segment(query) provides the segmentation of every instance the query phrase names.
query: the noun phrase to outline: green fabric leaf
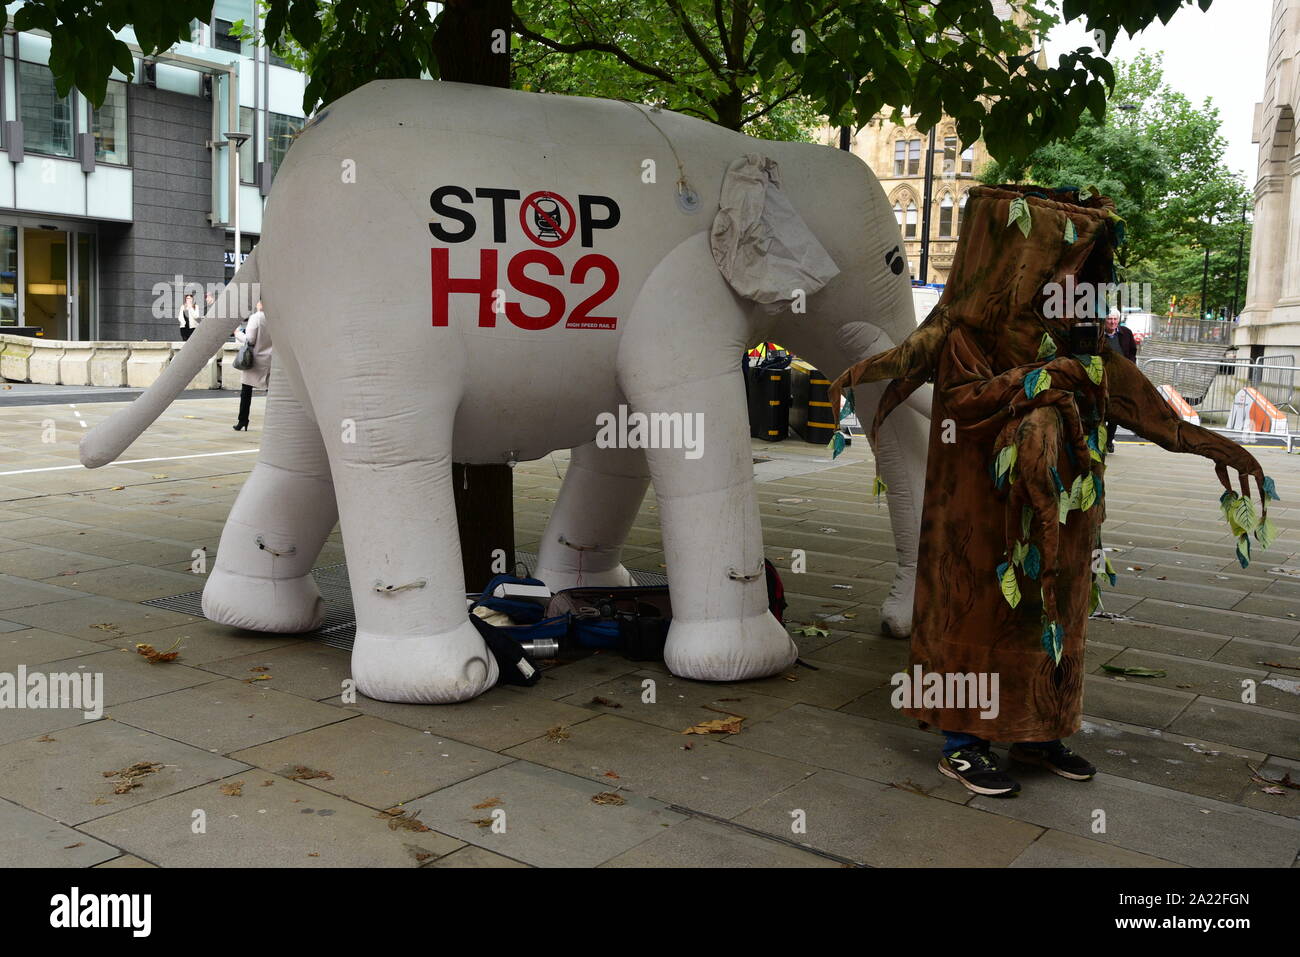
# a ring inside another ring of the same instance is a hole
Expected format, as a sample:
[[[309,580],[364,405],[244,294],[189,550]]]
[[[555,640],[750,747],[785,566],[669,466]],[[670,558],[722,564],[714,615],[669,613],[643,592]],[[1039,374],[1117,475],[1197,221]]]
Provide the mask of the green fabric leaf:
[[[1065,490],[1065,487],[1056,468],[1053,466],[1049,466],[1049,473],[1055,486],[1055,489],[1058,495]]]
[[[1250,540],[1248,535],[1242,534],[1237,541],[1236,552],[1238,561],[1242,568],[1248,567],[1250,559]]]
[[[1018,542],[1014,544],[1011,562],[1014,564],[1020,564],[1022,563],[1028,548],[1027,544],[1022,542]]]
[[[996,462],[995,475],[1000,485],[1000,479],[1010,471],[1015,462],[1017,455],[1017,448],[1013,445],[1008,445],[998,452]]]
[[[1011,201],[1007,226],[1017,224],[1024,237],[1029,238],[1032,226],[1032,214],[1026,198],[1022,196]]]
[[[854,393],[851,388],[844,393],[844,399],[839,418],[841,422],[854,413],[855,409],[854,402]]]
[[[888,491],[888,486],[878,474],[874,479],[873,488],[873,496],[878,497]]]
[[[1021,594],[1013,565],[1005,564],[1005,568],[1001,575],[1001,591],[1008,604],[1013,608],[1017,607],[1021,599]]]
[[[1108,555],[1104,555],[1104,562],[1105,572],[1109,580],[1112,587],[1114,587],[1117,583],[1117,575]]]
[[[1271,520],[1265,517],[1260,522],[1254,531],[1255,536],[1261,547],[1261,548],[1268,549],[1275,540],[1277,536],[1277,531]]]
[[[1234,534],[1238,536],[1244,535],[1254,530],[1258,523],[1252,500],[1243,496],[1238,496],[1232,504],[1228,516],[1229,525]]]
[[[1059,665],[1063,650],[1063,631],[1057,623],[1053,621],[1045,623],[1041,638],[1042,647],[1047,654],[1052,657],[1055,663]]]
[[[846,445],[846,441],[842,432],[836,431],[833,435],[831,439],[827,444],[826,448],[831,451],[832,459],[837,458],[843,451]]]
[[[1094,575],[1091,586],[1089,615],[1093,614],[1102,607],[1102,599],[1098,576]]]
[[[1095,384],[1100,384],[1104,374],[1104,363],[1103,358],[1099,355],[1093,355],[1085,365],[1087,373],[1091,381]]]
[[[1274,481],[1271,477],[1265,477],[1263,481],[1263,489],[1266,500],[1281,500],[1277,493]]]
[[[1050,335],[1045,332],[1040,343],[1037,355],[1037,360],[1049,359],[1054,358],[1058,352],[1054,341]]]
[[[1028,506],[1024,506],[1022,509],[1021,525],[1022,537],[1029,538],[1032,520],[1034,516],[1034,510]]]
[[[1027,547],[1021,566],[1025,573],[1032,579],[1037,580],[1041,571],[1042,563],[1041,554],[1036,545],[1030,543]]]
[[[1044,369],[1039,369],[1026,374],[1023,384],[1026,396],[1032,398],[1047,389],[1051,387],[1051,374]]]
[[[1165,670],[1141,668],[1115,666],[1107,664],[1102,664],[1102,669],[1107,672],[1128,676],[1139,677],[1159,678],[1168,676]]]
[[[1080,488],[1079,507],[1084,511],[1089,510],[1096,502],[1098,497],[1096,484],[1093,475],[1089,474],[1084,476]]]
[[[1068,244],[1073,244],[1077,238],[1077,231],[1071,219],[1067,216],[1064,234],[1064,241]]]

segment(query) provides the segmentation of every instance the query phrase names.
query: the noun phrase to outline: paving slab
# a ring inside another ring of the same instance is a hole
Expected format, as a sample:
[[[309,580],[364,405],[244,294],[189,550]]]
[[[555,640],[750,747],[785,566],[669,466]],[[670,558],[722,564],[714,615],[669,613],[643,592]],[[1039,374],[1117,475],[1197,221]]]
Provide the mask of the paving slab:
[[[5,800],[0,800],[0,859],[6,868],[54,867],[62,868],[91,867],[118,856],[120,852],[115,847],[80,833],[72,828]]]
[[[913,728],[907,728],[855,715],[799,704],[783,712],[755,723],[739,734],[725,737],[722,741],[724,745],[754,750],[890,785],[922,790],[931,796],[965,804],[971,795],[964,787],[939,773],[937,767],[942,741],[940,736]]]
[[[202,576],[166,571],[140,564],[114,564],[108,566],[82,571],[72,576],[60,575],[47,581],[48,584],[54,584],[88,593],[136,602],[176,595],[195,590],[201,586]]]
[[[1293,759],[1300,759],[1300,716],[1263,707],[1207,698],[1198,698],[1190,704],[1169,727],[1174,734],[1184,734],[1229,742],[1250,749]]]
[[[177,660],[189,666],[202,667],[212,663],[303,643],[303,636],[295,634],[276,634],[243,630],[201,619],[195,619],[186,623],[157,629],[144,634],[121,638],[110,632],[105,633],[104,643],[133,648],[136,643],[144,641],[161,650],[175,646],[180,655]],[[332,693],[339,693],[337,685]],[[250,677],[244,673],[240,678]]]
[[[105,648],[99,643],[20,625],[21,630],[0,630],[0,671],[11,672],[20,664],[31,666],[78,656],[102,652]]]
[[[1067,781],[1042,770],[1029,768],[1020,773],[1022,792],[1012,801],[975,796],[969,806],[1190,866],[1251,867],[1290,867],[1300,849],[1300,822],[1103,773],[1087,783]],[[1104,823],[1105,833],[1092,830]]]
[[[1118,847],[1049,828],[1008,866],[1016,868],[1173,868],[1185,867],[1159,858],[1126,850]]]
[[[501,755],[370,716],[359,715],[326,726],[281,738],[270,743],[238,751],[230,757],[290,778],[298,766],[326,772],[330,776],[303,780],[305,784],[380,810],[384,810],[511,762]]]
[[[151,733],[104,719],[37,738],[0,745],[0,797],[73,826],[176,793],[246,768],[242,764]],[[118,771],[142,761],[163,765],[161,769],[138,779],[139,786],[119,795],[114,792],[116,778],[104,776],[103,771]]]
[[[738,823],[872,866],[912,867],[921,866],[1007,866],[1040,835],[1040,828],[941,799],[926,796],[831,770],[821,770],[802,782],[779,793],[736,819]],[[805,829],[801,834],[792,829],[800,822]]]
[[[838,868],[846,865],[837,861],[779,841],[757,835],[749,831],[701,818],[691,818],[676,825],[600,865],[604,868]]]
[[[98,596],[87,596],[82,598],[9,609],[3,612],[5,618],[58,633],[98,641],[113,640],[200,620],[195,617],[136,603]]]
[[[67,550],[30,545],[0,552],[0,573],[32,580],[45,580],[53,578],[67,578],[78,573],[123,563],[121,559],[106,558]],[[51,583],[62,585],[67,582],[59,580]]]
[[[1239,700],[1247,687],[1244,682],[1253,681],[1259,703],[1270,708],[1300,712],[1300,696],[1260,684],[1269,674],[1269,668],[1247,668],[1215,661],[1201,661],[1141,650],[1126,650],[1107,663],[1113,666],[1164,671],[1164,676],[1144,678],[1126,676],[1127,680],[1147,686],[1187,691],[1194,694],[1227,700]]]
[[[407,811],[418,811],[423,821],[456,838],[519,861],[542,867],[593,867],[618,855],[686,819],[661,802],[622,789],[616,792],[622,803],[598,804],[591,799],[601,793],[615,793],[616,789],[582,777],[523,762],[516,762],[462,783],[448,787],[406,805]],[[494,816],[505,825],[499,833],[474,822],[491,821]]]
[[[1157,728],[1165,728],[1188,707],[1195,697],[1190,691],[1173,690],[1142,684],[1141,679],[1107,675],[1084,675],[1083,708],[1085,714]]]
[[[507,750],[505,754],[591,779],[631,792],[720,817],[731,818],[815,771],[813,765],[726,745],[699,735],[684,735],[606,713],[567,729],[569,737],[554,741],[545,736]]]
[[[119,868],[132,869],[156,869],[157,865],[151,863],[131,854],[125,854],[100,864],[94,866],[97,868],[108,868],[115,869]]]
[[[497,687],[470,701],[445,705],[412,705],[375,701],[357,693],[354,702],[344,702],[341,696],[329,699],[325,703],[372,715],[422,731],[492,751],[502,751],[543,735],[550,729],[562,726],[570,727],[595,717],[594,712],[553,701],[541,696],[522,694],[512,688]]]
[[[583,708],[595,714],[616,714],[620,717],[643,722],[678,732],[702,722],[740,714],[752,722],[792,706],[788,700],[757,693],[733,694],[719,690],[716,684],[683,679],[653,671],[645,670],[616,677],[587,691],[560,698],[560,703]],[[654,682],[647,688],[646,681]]]
[[[1224,611],[1203,606],[1170,602],[1146,598],[1125,613],[1139,620],[1232,637],[1244,637],[1288,643],[1300,635],[1300,620],[1280,619],[1231,611]]]
[[[630,661],[615,653],[596,653],[575,661],[549,665],[542,670],[542,676],[538,683],[530,687],[516,686],[519,692],[555,700],[592,688],[613,678],[645,668],[645,663]]]
[[[350,652],[309,640],[293,640],[278,647],[269,647],[246,654],[206,661],[201,666],[204,670],[242,680],[269,676],[268,685],[276,690],[318,700],[339,696],[343,689],[343,682],[351,677]],[[244,640],[245,647],[255,647],[253,640]],[[210,640],[205,638],[201,643],[206,646]]]
[[[160,734],[213,753],[226,754],[349,718],[349,712],[293,695],[199,672],[211,680],[198,686],[113,707],[110,715],[118,722]]]
[[[1168,654],[1176,654],[1191,658],[1210,659],[1231,640],[1226,636],[1131,620],[1101,619],[1089,619],[1087,629],[1087,637],[1090,642],[1095,640],[1122,647],[1143,649]]]
[[[245,772],[100,818],[83,826],[83,830],[163,867],[277,868],[286,867],[418,867],[461,848],[463,843],[434,830],[419,831],[389,827],[392,820],[374,810],[275,775],[271,786],[260,786],[269,777],[262,771]],[[238,797],[222,792],[238,782],[243,782]],[[195,833],[196,811],[202,811],[203,832]]]
[[[470,845],[423,866],[427,868],[441,868],[445,869],[458,868],[466,869],[499,868],[527,868],[531,866],[477,846]]]

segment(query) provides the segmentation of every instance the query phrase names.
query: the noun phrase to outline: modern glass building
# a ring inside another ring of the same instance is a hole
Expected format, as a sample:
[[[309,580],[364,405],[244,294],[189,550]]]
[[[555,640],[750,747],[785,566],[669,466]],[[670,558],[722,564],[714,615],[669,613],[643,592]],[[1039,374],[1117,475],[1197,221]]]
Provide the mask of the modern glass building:
[[[156,57],[142,58],[130,28],[118,34],[137,54],[133,80],[114,71],[103,106],[94,110],[78,91],[58,98],[49,65],[50,38],[35,32],[5,33],[0,81],[0,326],[0,332],[20,332],[61,340],[179,339],[174,309],[156,305],[158,283],[222,283],[234,272],[237,232],[242,256],[257,242],[264,203],[280,161],[303,123],[302,96],[306,79],[259,45],[232,36],[234,22],[243,21],[249,34],[260,35],[256,0],[216,0],[210,22],[193,22],[190,40]]]

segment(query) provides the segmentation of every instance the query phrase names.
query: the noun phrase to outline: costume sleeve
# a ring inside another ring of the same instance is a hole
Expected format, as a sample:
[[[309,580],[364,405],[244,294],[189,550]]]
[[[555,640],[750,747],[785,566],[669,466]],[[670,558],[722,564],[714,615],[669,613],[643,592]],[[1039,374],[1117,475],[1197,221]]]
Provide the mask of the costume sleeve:
[[[1264,475],[1258,462],[1247,450],[1221,435],[1184,421],[1177,416],[1150,382],[1133,363],[1113,354],[1104,357],[1109,391],[1108,418],[1169,451],[1199,455],[1215,461],[1221,482],[1228,488],[1226,468],[1232,468],[1241,472],[1243,495],[1247,492],[1246,475],[1255,476],[1262,486]]]

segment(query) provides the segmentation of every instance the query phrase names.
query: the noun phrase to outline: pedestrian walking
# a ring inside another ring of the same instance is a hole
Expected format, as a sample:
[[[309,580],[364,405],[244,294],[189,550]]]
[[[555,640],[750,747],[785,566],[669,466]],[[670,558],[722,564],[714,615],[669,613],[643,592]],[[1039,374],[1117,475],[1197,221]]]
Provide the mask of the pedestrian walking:
[[[272,353],[272,340],[263,309],[263,304],[260,299],[256,304],[256,310],[249,317],[246,323],[237,328],[234,334],[236,341],[242,346],[247,344],[252,357],[252,365],[240,371],[241,384],[238,420],[233,429],[247,431],[253,390],[264,390],[268,387]]]
[[[187,341],[202,320],[203,314],[198,308],[193,294],[187,293],[184,297],[182,306],[178,315],[181,340]]]

